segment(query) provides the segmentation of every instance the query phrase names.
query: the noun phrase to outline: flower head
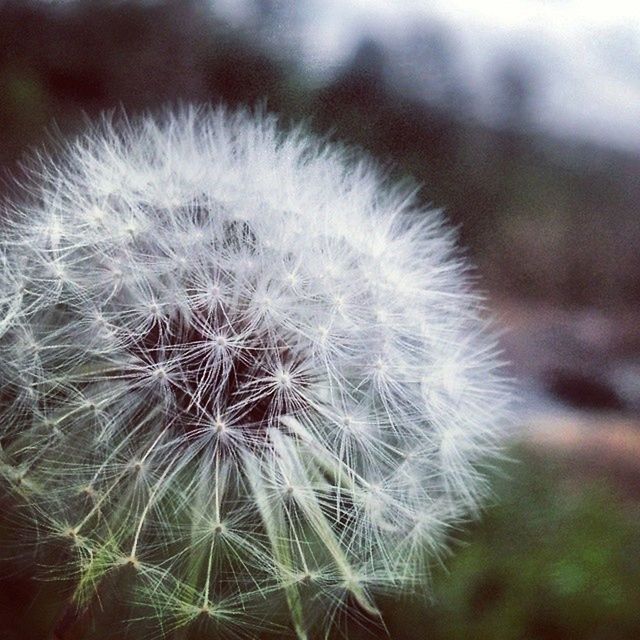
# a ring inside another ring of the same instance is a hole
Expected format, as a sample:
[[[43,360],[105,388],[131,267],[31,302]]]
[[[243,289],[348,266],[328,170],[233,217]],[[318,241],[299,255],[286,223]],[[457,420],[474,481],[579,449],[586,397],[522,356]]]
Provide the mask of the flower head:
[[[86,603],[107,575],[129,570],[133,601],[155,609],[165,629],[205,621],[223,637],[245,636],[267,615],[277,621],[281,608],[300,639],[312,632],[314,612],[335,612],[344,602],[375,615],[374,593],[386,589],[410,589],[423,578],[426,557],[441,550],[448,528],[474,509],[486,488],[479,464],[496,449],[506,400],[493,345],[439,213],[415,209],[410,194],[386,184],[370,162],[305,135],[302,130],[280,134],[274,118],[187,108],[179,114],[116,125],[108,122],[72,143],[60,159],[41,161],[27,199],[12,205],[0,247],[3,269],[0,278],[1,472],[9,486],[30,505],[42,531],[70,546],[78,578],[77,600]]]

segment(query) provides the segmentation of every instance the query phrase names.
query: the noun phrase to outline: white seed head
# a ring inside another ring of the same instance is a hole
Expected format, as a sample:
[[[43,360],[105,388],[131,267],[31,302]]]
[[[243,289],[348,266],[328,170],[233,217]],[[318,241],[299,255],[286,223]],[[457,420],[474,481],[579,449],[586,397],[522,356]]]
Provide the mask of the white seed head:
[[[411,590],[423,578],[429,558],[443,549],[447,528],[475,509],[486,488],[480,465],[496,451],[505,416],[506,386],[499,373],[493,339],[480,318],[477,297],[469,292],[450,234],[438,213],[418,209],[407,194],[385,182],[371,163],[296,131],[283,134],[272,117],[185,108],[181,113],[116,126],[108,121],[70,145],[58,161],[45,160],[34,172],[29,199],[10,205],[0,245],[0,430],[3,478],[32,506],[41,531],[71,532],[78,552],[79,600],[109,572],[134,567],[132,603],[148,600],[166,630],[207,619],[220,637],[248,637],[265,616],[258,612],[268,598],[274,624],[282,609],[300,639],[312,633],[313,610],[336,611],[336,602],[355,603],[374,616],[376,590]]]

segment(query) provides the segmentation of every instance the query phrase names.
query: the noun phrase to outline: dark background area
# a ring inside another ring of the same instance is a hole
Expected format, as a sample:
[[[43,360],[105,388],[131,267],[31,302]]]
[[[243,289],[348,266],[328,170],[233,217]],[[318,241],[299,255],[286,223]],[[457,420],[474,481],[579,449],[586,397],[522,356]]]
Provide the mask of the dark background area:
[[[445,567],[434,567],[433,599],[385,602],[390,638],[525,640],[628,639],[639,637],[640,445],[640,155],[536,133],[528,125],[536,80],[518,60],[506,60],[496,68],[494,90],[502,124],[490,127],[471,116],[464,88],[456,82],[455,59],[436,25],[417,31],[412,47],[425,49],[420,81],[434,93],[431,102],[414,94],[395,77],[391,54],[378,41],[364,38],[341,68],[324,81],[313,80],[287,47],[279,47],[268,27],[282,19],[282,3],[255,0],[257,21],[233,29],[212,11],[212,4],[196,0],[39,2],[26,0],[0,0],[0,191],[10,195],[27,154],[42,145],[52,148],[107,109],[134,115],[182,102],[259,106],[280,114],[283,127],[304,119],[316,133],[362,147],[399,179],[415,183],[422,203],[445,209],[477,269],[479,283],[505,332],[504,347],[522,389],[512,462],[498,475],[494,504],[481,522],[457,538],[463,541]],[[56,610],[56,586],[37,584],[9,557],[0,577],[0,640],[46,639]],[[366,632],[354,625],[350,638],[385,636],[382,630]],[[102,629],[81,637],[98,639],[108,635]]]

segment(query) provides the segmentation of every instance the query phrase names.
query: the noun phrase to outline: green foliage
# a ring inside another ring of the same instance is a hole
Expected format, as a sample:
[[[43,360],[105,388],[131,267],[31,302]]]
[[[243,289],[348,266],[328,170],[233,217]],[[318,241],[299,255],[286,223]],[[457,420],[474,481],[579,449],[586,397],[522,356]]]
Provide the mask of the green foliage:
[[[637,599],[640,592],[640,509],[637,501],[622,498],[604,479],[584,478],[569,460],[538,457],[524,451],[514,454],[520,461],[509,470],[509,477],[496,478],[496,504],[464,538],[464,542],[446,562],[447,571],[436,570],[434,603],[390,604],[387,615],[392,639],[412,638],[412,629],[424,628],[424,637],[433,640],[625,640],[640,637],[640,612]]]

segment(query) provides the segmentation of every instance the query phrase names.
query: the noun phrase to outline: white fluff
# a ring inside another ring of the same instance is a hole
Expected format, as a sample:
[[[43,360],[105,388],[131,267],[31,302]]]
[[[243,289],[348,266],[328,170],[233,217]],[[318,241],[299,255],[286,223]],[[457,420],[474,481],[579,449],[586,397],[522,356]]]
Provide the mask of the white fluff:
[[[474,510],[486,489],[479,465],[496,450],[505,414],[505,384],[497,370],[494,341],[480,317],[478,299],[468,291],[462,262],[452,255],[452,239],[438,213],[416,209],[411,194],[387,184],[369,161],[307,136],[301,129],[281,135],[272,117],[185,108],[180,113],[115,125],[108,121],[70,145],[59,160],[39,162],[24,201],[12,205],[0,245],[3,268],[0,284],[1,472],[15,492],[34,508],[41,533],[65,540],[75,549],[79,602],[87,602],[106,573],[134,567],[132,601],[152,604],[165,631],[206,618],[220,637],[246,637],[266,620],[280,624],[286,615],[299,639],[329,627],[331,618],[347,600],[375,615],[374,592],[410,590],[423,580],[429,558],[442,549],[448,527]]]

